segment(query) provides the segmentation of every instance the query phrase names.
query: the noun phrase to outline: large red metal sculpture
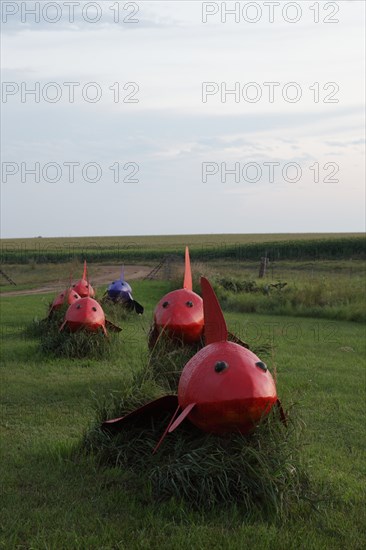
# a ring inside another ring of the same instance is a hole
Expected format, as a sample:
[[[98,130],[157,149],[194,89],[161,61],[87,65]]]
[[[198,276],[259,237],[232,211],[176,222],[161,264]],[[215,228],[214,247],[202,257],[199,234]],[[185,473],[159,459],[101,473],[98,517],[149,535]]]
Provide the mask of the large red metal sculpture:
[[[93,287],[90,284],[88,280],[87,271],[87,264],[85,259],[84,264],[84,268],[82,278],[74,284],[73,283],[72,287],[76,293],[78,293],[80,297],[88,297],[94,298],[95,294]]]
[[[153,414],[157,409],[174,411],[170,422],[155,449],[156,451],[168,433],[172,432],[186,419],[205,432],[222,435],[230,433],[239,433],[246,434],[253,430],[261,419],[269,413],[274,404],[279,404],[275,383],[266,365],[253,353],[246,348],[236,343],[227,341],[228,331],[223,315],[215,294],[207,279],[201,277],[201,285],[203,298],[205,322],[205,340],[206,346],[193,356],[183,369],[178,386],[178,396],[167,396],[150,403],[126,416],[104,422],[102,427],[111,431],[122,429],[127,420],[142,414]]]
[[[163,331],[169,338],[178,339],[185,343],[190,344],[199,341],[203,333],[204,320],[203,313],[203,303],[201,297],[192,290],[192,278],[189,253],[188,247],[186,247],[185,254],[185,271],[183,284],[183,288],[170,292],[161,298],[156,307],[154,313],[154,323],[150,334],[149,343],[151,348],[154,345],[159,335]]]
[[[204,301],[205,327],[205,346],[187,363],[182,372],[178,388],[178,401],[182,412],[169,426],[168,433],[174,431],[186,417],[196,426],[206,432],[221,434],[236,432],[245,434],[253,430],[261,418],[267,414],[278,399],[274,380],[266,365],[252,352],[236,343],[228,341],[228,330],[222,312],[213,289],[207,279],[201,278],[201,284]]]
[[[97,301],[90,297],[85,297],[79,299],[69,306],[66,312],[64,321],[60,328],[61,332],[66,326],[72,332],[76,332],[80,330],[85,330],[89,332],[102,332],[107,336],[107,328],[113,331],[119,332],[121,329],[106,319],[103,309]]]

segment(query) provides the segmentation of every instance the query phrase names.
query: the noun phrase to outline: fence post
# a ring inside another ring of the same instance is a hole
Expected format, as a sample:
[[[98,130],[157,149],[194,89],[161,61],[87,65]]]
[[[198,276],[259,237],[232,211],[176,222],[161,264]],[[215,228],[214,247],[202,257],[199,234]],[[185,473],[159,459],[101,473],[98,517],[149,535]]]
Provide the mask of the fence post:
[[[262,257],[261,260],[259,271],[259,278],[262,278],[266,275],[266,271],[269,264],[269,260],[266,253],[265,257]]]

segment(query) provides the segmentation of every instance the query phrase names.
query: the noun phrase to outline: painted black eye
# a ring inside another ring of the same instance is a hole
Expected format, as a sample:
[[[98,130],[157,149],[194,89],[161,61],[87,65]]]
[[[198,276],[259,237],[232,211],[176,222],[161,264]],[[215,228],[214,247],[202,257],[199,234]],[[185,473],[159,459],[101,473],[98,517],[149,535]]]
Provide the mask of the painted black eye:
[[[76,307],[77,309],[81,309],[81,305],[79,303]]]
[[[73,284],[72,286],[74,289],[75,285],[75,284]]]
[[[62,299],[64,296],[64,294],[61,294]]]
[[[75,294],[74,297],[76,299],[79,297]]]
[[[94,305],[92,308],[93,311],[97,311],[97,309]]]
[[[187,301],[186,303],[187,307],[191,307],[189,308],[193,307],[193,303],[191,301]]]
[[[228,369],[229,365],[224,361],[218,361],[215,365],[215,372],[220,373]]]
[[[87,289],[89,286],[87,283],[86,285],[85,285]]]
[[[164,308],[168,307],[169,303],[170,302],[166,301],[162,304],[163,309]]]
[[[264,371],[266,372],[268,369],[268,368],[264,362],[260,361],[259,361],[255,363],[256,366],[260,368]]]

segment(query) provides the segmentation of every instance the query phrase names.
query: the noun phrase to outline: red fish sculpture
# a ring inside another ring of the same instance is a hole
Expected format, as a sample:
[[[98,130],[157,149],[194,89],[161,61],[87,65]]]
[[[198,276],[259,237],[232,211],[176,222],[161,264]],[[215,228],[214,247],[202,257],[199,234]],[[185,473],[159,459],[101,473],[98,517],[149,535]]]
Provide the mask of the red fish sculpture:
[[[78,293],[80,297],[89,297],[93,298],[95,297],[95,293],[93,288],[90,284],[88,280],[87,271],[87,264],[85,259],[84,264],[84,268],[82,278],[74,284],[73,283],[72,287],[76,293]]]
[[[60,328],[60,332],[66,327],[72,332],[76,332],[80,330],[85,330],[89,332],[98,332],[102,331],[107,337],[107,328],[116,332],[120,332],[121,329],[106,319],[103,309],[97,301],[90,297],[85,297],[79,299],[69,306],[66,312],[64,321]]]
[[[196,426],[206,432],[221,434],[236,432],[245,434],[251,431],[263,416],[267,415],[278,399],[274,380],[266,365],[252,352],[248,349],[228,340],[228,333],[223,314],[213,290],[208,280],[202,277],[201,282],[206,323],[205,330],[205,347],[201,350],[187,363],[182,372],[178,388],[178,401],[182,412],[171,424],[167,432],[173,432],[186,417]]]
[[[74,289],[70,287],[56,296],[51,305],[49,312],[50,317],[55,311],[59,309],[65,304],[71,305],[71,304],[80,299],[80,295],[76,293]]]
[[[143,414],[153,414],[155,410],[171,410],[173,414],[171,420],[154,451],[156,451],[168,433],[172,432],[186,419],[203,431],[220,435],[235,433],[246,434],[254,430],[259,421],[268,414],[274,405],[279,403],[275,383],[266,365],[251,351],[237,343],[228,341],[228,333],[226,323],[215,293],[207,279],[201,277],[201,285],[203,298],[205,322],[205,347],[198,351],[183,368],[178,387],[178,396],[168,395],[148,404],[124,417],[103,422],[103,428],[112,431],[121,429],[128,419]],[[280,407],[281,417],[284,421],[283,411]]]
[[[188,344],[198,342],[202,336],[204,323],[203,308],[203,303],[201,297],[192,290],[192,279],[189,250],[186,246],[185,255],[185,271],[183,284],[183,288],[170,292],[161,298],[156,307],[154,313],[154,323],[150,333],[149,342],[150,347],[153,347],[157,339],[162,332],[172,339],[178,339]]]

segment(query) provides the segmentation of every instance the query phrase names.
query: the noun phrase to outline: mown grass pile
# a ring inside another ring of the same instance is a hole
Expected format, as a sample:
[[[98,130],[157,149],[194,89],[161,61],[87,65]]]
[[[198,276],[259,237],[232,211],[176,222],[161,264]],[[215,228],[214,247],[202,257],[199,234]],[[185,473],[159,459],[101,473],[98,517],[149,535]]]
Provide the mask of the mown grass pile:
[[[24,335],[29,338],[38,338],[40,349],[43,354],[50,357],[61,357],[73,359],[87,358],[94,359],[100,359],[110,357],[115,351],[118,335],[113,333],[109,333],[107,338],[101,330],[97,332],[89,332],[85,330],[80,330],[76,332],[70,332],[66,326],[61,332],[60,329],[68,306],[65,305],[58,309],[53,311],[51,315],[40,320],[35,319],[24,329]],[[117,314],[112,318],[115,321]]]
[[[52,323],[42,335],[40,339],[40,346],[43,353],[52,357],[81,358],[86,358],[99,359],[109,357],[113,354],[113,345],[118,337],[118,335],[110,334],[107,338],[102,331],[93,333],[83,330],[72,333],[66,329],[60,332],[58,325]]]
[[[262,421],[254,432],[246,437],[239,434],[228,437],[220,437],[203,433],[186,420],[174,433],[168,435],[155,455],[153,451],[170,420],[171,413],[164,411],[131,419],[119,433],[112,434],[102,429],[101,425],[104,420],[122,416],[163,395],[175,393],[182,368],[194,351],[185,347],[169,351],[164,346],[159,350],[155,350],[147,365],[135,375],[130,385],[121,392],[111,393],[108,398],[96,403],[96,420],[94,425],[85,435],[82,442],[82,453],[93,454],[100,466],[119,466],[131,475],[129,486],[133,487],[134,493],[140,494],[152,501],[161,501],[172,498],[178,501],[188,502],[191,507],[202,510],[211,509],[221,505],[237,505],[245,517],[260,514],[267,518],[288,516],[296,503],[315,500],[306,466],[302,459],[302,451],[304,425],[293,406],[289,412],[289,420],[287,428],[281,423],[277,407]]]

